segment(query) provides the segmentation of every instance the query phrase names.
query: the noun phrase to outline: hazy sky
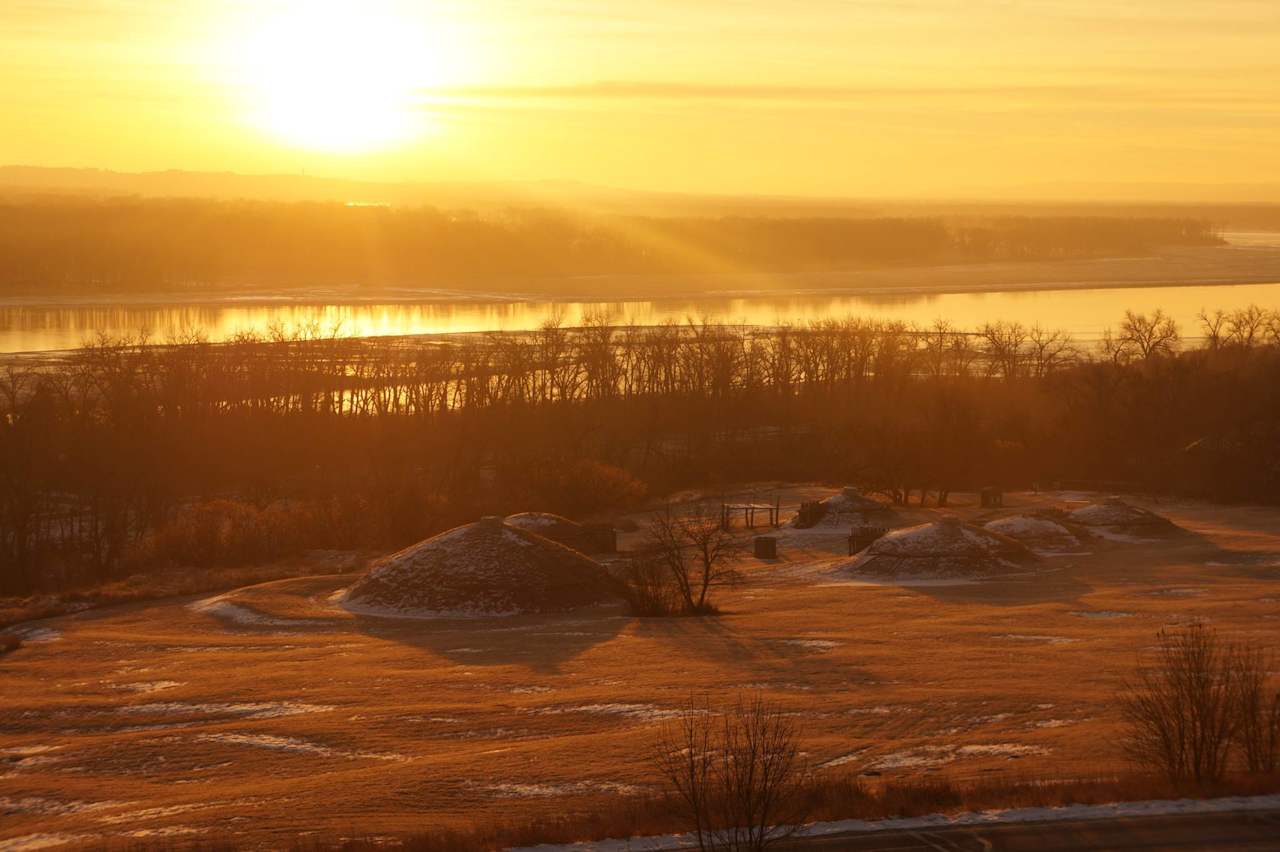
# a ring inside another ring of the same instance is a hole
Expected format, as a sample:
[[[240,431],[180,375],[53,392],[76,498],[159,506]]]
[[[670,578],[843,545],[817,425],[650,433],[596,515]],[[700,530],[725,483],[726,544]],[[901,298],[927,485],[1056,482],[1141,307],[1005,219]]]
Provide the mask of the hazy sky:
[[[1080,194],[1136,194],[1122,185],[1223,185],[1280,184],[1280,0],[847,0],[365,0],[359,3],[214,0],[0,0],[0,162],[129,170],[184,169],[311,173],[379,179],[572,179],[618,186],[697,191],[903,196]]]

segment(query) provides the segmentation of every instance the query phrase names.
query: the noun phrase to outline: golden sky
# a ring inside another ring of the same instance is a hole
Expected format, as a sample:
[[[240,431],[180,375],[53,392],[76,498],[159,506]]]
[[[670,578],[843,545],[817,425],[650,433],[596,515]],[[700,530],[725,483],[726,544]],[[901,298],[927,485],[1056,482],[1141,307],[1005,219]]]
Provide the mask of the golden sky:
[[[142,170],[170,169],[307,173],[386,180],[576,180],[613,186],[703,192],[876,196],[1226,195],[1236,187],[1280,182],[1280,0],[526,0],[388,0],[287,2],[226,0],[0,0],[0,163]]]

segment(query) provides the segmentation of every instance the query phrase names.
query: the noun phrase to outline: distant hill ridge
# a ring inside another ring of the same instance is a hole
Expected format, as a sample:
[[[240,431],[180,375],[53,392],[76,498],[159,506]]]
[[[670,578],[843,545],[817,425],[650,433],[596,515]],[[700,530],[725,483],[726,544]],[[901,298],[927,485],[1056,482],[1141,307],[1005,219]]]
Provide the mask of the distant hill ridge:
[[[1206,219],[1226,228],[1280,229],[1280,184],[1250,186],[1247,201],[1196,202],[1217,195],[1245,198],[1234,190],[1194,185],[1156,189],[1138,184],[1112,186],[1098,197],[1163,199],[1131,202],[1066,200],[1085,196],[1081,188],[1066,184],[1045,184],[1042,201],[999,200],[994,190],[987,201],[981,193],[968,200],[919,200],[768,195],[719,195],[611,188],[569,180],[501,181],[382,182],[299,174],[251,174],[178,170],[127,172],[90,168],[65,168],[12,165],[0,167],[0,197],[39,194],[205,198],[228,200],[348,202],[479,210],[510,207],[569,208],[586,212],[638,215],[674,215],[867,218],[882,216],[972,218],[1000,216],[1049,216],[1188,217]]]

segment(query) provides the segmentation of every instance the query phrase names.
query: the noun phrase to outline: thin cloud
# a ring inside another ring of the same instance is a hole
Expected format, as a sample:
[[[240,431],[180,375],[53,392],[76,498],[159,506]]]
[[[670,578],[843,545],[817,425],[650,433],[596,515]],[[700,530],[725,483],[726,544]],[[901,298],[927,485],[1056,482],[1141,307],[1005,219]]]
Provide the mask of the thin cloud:
[[[637,81],[604,81],[583,84],[536,86],[469,86],[429,89],[424,94],[453,97],[516,99],[654,99],[677,100],[776,100],[849,101],[871,98],[934,96],[955,96],[1014,95],[1037,96],[1051,94],[1070,96],[1090,96],[1105,91],[1100,87],[1071,86],[879,87],[729,84]]]

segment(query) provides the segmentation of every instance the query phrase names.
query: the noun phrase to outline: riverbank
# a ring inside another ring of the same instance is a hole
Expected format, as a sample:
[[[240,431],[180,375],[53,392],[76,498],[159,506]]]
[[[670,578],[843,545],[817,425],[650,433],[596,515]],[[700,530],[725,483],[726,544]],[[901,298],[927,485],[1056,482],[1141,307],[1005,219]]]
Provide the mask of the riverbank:
[[[47,296],[36,294],[0,297],[0,309],[87,307],[244,306],[351,304],[490,304],[592,300],[627,301],[772,296],[909,296],[1054,290],[1233,285],[1280,282],[1280,244],[1235,244],[1221,247],[1172,249],[1150,256],[1073,260],[886,267],[792,273],[746,272],[691,275],[611,275],[490,281],[471,287],[302,287],[281,289],[265,286],[223,291],[109,292]]]

